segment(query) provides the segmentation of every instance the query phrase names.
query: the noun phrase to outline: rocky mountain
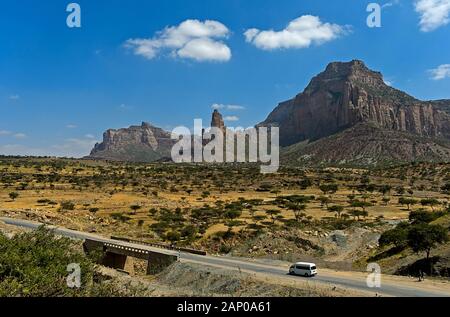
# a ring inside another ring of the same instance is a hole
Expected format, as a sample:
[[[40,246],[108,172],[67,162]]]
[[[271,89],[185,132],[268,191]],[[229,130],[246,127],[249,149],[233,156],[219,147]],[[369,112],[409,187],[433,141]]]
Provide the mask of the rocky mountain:
[[[95,145],[87,159],[94,159],[118,161],[139,162],[171,161],[171,150],[176,141],[171,140],[171,133],[145,122],[138,126],[134,126],[117,130],[111,129],[106,131],[103,135],[103,142]],[[226,130],[223,118],[219,111],[215,110],[212,115],[211,123],[211,127],[217,127],[223,130]],[[204,141],[204,146],[208,143]]]
[[[348,162],[377,163],[401,159],[406,161],[421,160],[450,160],[448,144],[446,140],[450,140],[450,100],[430,101],[421,101],[401,91],[386,85],[380,72],[371,71],[362,61],[355,60],[347,63],[337,62],[329,64],[324,72],[313,78],[305,90],[294,98],[280,104],[260,126],[280,126],[280,145],[291,147],[284,152],[283,156],[286,161],[303,161],[306,157],[315,162],[342,163]]]
[[[100,159],[121,161],[142,162],[149,162],[168,159],[171,155],[171,149],[174,143],[171,139],[171,134],[158,127],[155,127],[148,123],[144,122],[141,126],[130,126],[132,127],[117,130],[111,129],[105,132],[103,136],[103,143],[96,144],[90,155],[86,158],[93,159]]]
[[[450,138],[450,116],[444,111],[445,102],[441,101],[442,107],[436,102],[423,102],[403,92],[386,85],[381,74],[367,68],[362,61],[355,60],[348,63],[337,62],[329,64],[326,70],[313,79],[303,93],[299,94],[295,98],[280,104],[261,125],[276,125],[280,127],[281,144],[286,146],[307,140],[315,140],[335,134],[362,122],[371,122],[383,129],[408,132],[425,137],[439,137]]]
[[[325,71],[314,77],[304,91],[292,99],[281,103],[259,126],[278,126],[280,130],[281,159],[284,164],[316,164],[377,165],[383,163],[417,161],[450,161],[450,100],[422,101],[385,84],[382,73],[370,70],[362,61],[354,60],[350,62],[335,62],[328,65]],[[149,162],[163,160],[170,160],[170,154],[174,141],[170,139],[170,133],[146,123],[139,126],[105,132],[103,142],[95,146],[89,158],[141,162]],[[211,126],[226,129],[222,116],[216,109],[212,115]]]

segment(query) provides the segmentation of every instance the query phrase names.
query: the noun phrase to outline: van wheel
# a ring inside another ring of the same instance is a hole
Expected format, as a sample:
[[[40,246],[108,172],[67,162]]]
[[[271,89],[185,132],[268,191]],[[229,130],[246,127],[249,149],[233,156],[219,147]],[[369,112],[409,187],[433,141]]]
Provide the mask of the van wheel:
[[[307,273],[303,276],[308,277],[309,277],[309,274]]]

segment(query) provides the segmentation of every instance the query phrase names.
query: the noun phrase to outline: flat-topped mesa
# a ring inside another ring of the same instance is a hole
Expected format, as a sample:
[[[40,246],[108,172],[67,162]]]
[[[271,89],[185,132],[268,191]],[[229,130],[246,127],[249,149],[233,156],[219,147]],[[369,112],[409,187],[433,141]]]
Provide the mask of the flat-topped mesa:
[[[371,122],[384,129],[409,132],[423,137],[439,137],[450,138],[450,116],[430,102],[422,102],[403,92],[386,85],[380,72],[373,71],[366,67],[362,61],[354,60],[350,62],[334,62],[329,64],[323,72],[313,78],[303,93],[299,94],[295,98],[280,104],[261,125],[276,125],[280,127],[280,145],[287,146],[306,140],[314,140],[332,135],[363,122]]]
[[[171,139],[171,134],[147,122],[142,122],[141,126],[132,126],[128,128],[118,129],[108,129],[103,135],[103,143],[96,144],[88,158],[127,161],[148,162],[165,158],[170,157],[170,150],[174,143]]]

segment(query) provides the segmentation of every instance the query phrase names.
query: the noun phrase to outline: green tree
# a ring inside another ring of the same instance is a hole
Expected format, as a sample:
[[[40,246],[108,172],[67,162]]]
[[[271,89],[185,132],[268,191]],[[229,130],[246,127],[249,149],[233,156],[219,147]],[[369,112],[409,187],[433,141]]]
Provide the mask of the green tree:
[[[335,214],[339,217],[337,218],[341,218],[341,215],[344,210],[344,207],[342,206],[337,205],[333,205],[328,208],[328,211],[330,212],[337,213]]]
[[[327,197],[323,196],[320,196],[318,199],[318,200],[321,204],[322,209],[324,206],[328,209],[329,204],[331,203],[331,199]]]
[[[396,228],[386,231],[382,234],[379,240],[379,242],[380,246],[384,246],[393,245],[398,248],[405,248],[408,244],[408,234],[410,225],[406,222],[405,222],[398,224]]]
[[[448,230],[440,225],[433,225],[422,223],[413,226],[410,230],[408,234],[408,246],[410,246],[414,252],[418,253],[422,252],[426,252],[426,259],[429,260],[432,249],[437,247],[437,245],[442,244],[448,241]]]
[[[434,198],[428,198],[426,199],[422,199],[420,202],[422,206],[430,206],[434,212],[434,207],[441,204],[440,201]]]
[[[372,205],[371,203],[364,201],[355,200],[351,202],[351,207],[356,208],[361,208],[363,212],[366,212],[366,208],[369,207],[373,206]],[[361,213],[360,215],[362,215]]]
[[[417,200],[409,198],[401,197],[400,197],[398,201],[399,204],[402,205],[406,205],[408,210],[409,211],[413,205],[417,204]]]
[[[320,185],[319,188],[324,194],[328,194],[331,195],[337,192],[339,187],[338,186],[337,184],[322,184],[324,185]]]
[[[136,205],[131,205],[130,208],[135,215],[139,209],[140,210],[142,207],[142,206],[135,204]]]

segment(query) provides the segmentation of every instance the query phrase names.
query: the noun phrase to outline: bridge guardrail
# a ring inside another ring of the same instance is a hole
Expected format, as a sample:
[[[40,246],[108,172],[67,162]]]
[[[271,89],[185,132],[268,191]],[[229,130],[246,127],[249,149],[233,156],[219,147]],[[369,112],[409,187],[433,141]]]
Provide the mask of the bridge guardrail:
[[[146,242],[127,238],[112,236],[111,235],[111,239],[114,240],[126,242],[131,243],[139,244],[147,246],[165,249],[189,253],[199,255],[206,256],[207,252],[205,251],[192,249],[188,248],[178,247],[170,245],[159,243]]]

